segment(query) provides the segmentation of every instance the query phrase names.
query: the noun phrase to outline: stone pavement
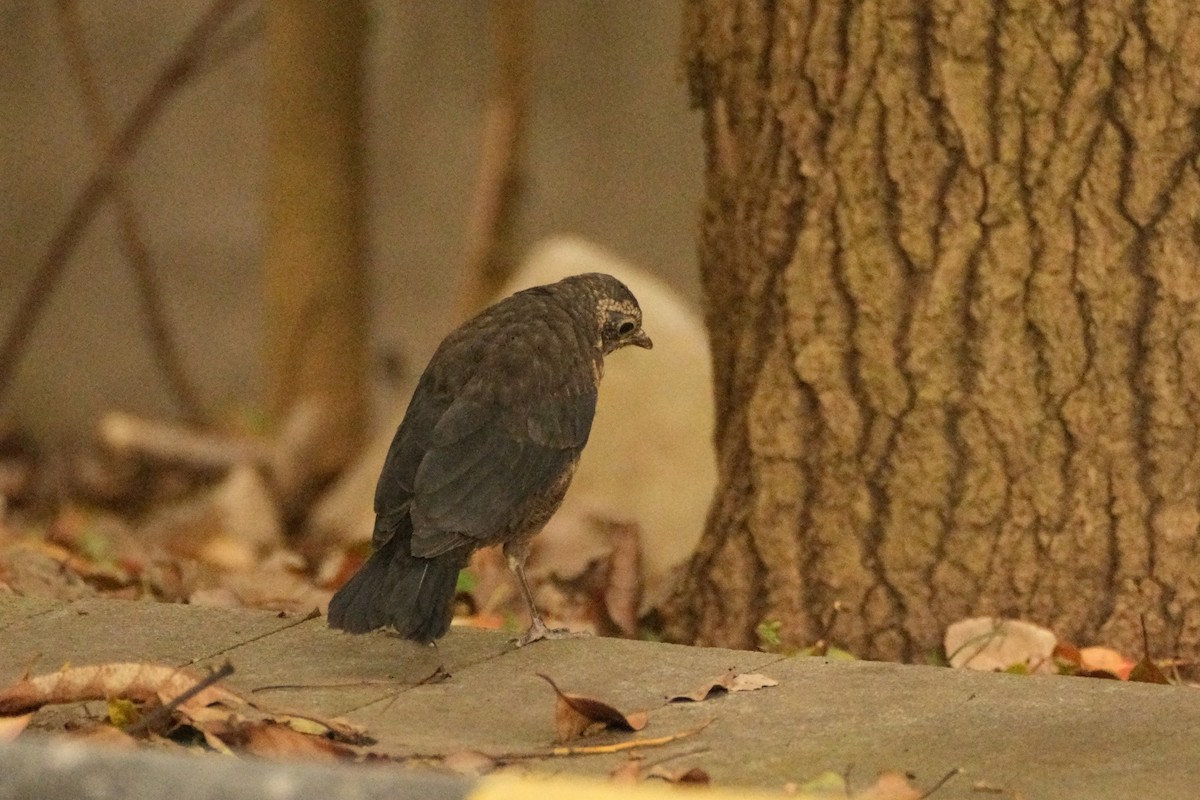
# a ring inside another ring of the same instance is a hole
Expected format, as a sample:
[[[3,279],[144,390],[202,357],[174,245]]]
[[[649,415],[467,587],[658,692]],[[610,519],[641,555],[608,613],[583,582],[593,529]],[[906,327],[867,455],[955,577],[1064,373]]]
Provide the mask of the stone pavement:
[[[670,767],[703,767],[717,787],[748,787],[776,791],[828,771],[851,772],[851,785],[865,788],[880,770],[908,771],[926,788],[955,767],[963,770],[936,793],[936,798],[1194,798],[1200,796],[1200,693],[1193,689],[1073,678],[1013,676],[871,662],[853,662],[598,638],[542,642],[517,650],[503,634],[455,629],[436,647],[422,647],[385,634],[350,636],[327,629],[324,620],[156,603],[88,600],[68,603],[0,596],[0,685],[18,679],[36,655],[35,673],[70,665],[118,661],[145,661],[174,665],[216,666],[228,658],[237,670],[227,684],[271,706],[344,717],[367,727],[379,751],[397,754],[432,754],[474,750],[492,754],[543,751],[554,744],[554,693],[536,673],[547,673],[566,691],[596,696],[624,711],[648,710],[651,722],[642,732],[585,740],[585,744],[669,735],[713,720],[702,732],[661,747],[642,750],[649,761],[675,755]],[[691,691],[730,670],[762,673],[778,681],[778,686],[697,703],[667,704],[667,696]],[[522,760],[523,769],[533,773],[606,777],[627,753]],[[17,750],[0,748],[0,763],[28,763],[37,747]],[[424,682],[440,666],[451,675],[442,682]],[[378,770],[348,765],[345,769],[378,777]],[[0,797],[35,796],[6,793],[0,774]],[[247,769],[278,769],[254,762]],[[28,733],[17,742],[38,742]]]

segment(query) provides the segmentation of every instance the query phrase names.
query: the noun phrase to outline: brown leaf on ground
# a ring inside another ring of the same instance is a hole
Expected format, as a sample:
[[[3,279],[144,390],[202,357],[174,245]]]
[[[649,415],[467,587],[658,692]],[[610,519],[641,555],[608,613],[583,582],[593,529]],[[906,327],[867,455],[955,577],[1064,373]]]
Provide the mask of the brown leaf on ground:
[[[704,770],[698,767],[693,767],[685,769],[670,769],[660,764],[651,768],[646,774],[647,778],[658,778],[673,784],[690,785],[708,785],[712,782],[709,774]]]
[[[691,693],[676,695],[668,698],[668,702],[700,702],[730,692],[752,691],[763,688],[777,686],[778,682],[763,675],[754,673],[749,674],[730,671],[718,678],[703,685]]]
[[[373,741],[367,736],[367,728],[340,717],[330,718],[307,714],[300,714],[293,712],[271,712],[255,704],[256,709],[265,714],[272,720],[306,735],[326,737],[335,741],[358,745],[369,744]]]
[[[1079,650],[1079,659],[1080,674],[1092,677],[1102,677],[1101,673],[1105,673],[1109,676],[1124,680],[1128,679],[1135,663],[1114,649],[1103,647],[1086,647]]]
[[[355,751],[345,745],[333,741],[320,735],[300,732],[287,725],[269,720],[242,724],[217,735],[230,746],[255,756],[274,759],[330,762],[355,758]]]
[[[1134,665],[1128,674],[1128,680],[1131,682],[1141,682],[1165,685],[1169,684],[1170,682],[1162,671],[1147,655]]]
[[[202,679],[187,671],[167,666],[130,662],[74,667],[20,681],[0,691],[0,715],[9,716],[33,712],[45,705],[69,703],[87,700],[104,700],[122,698],[138,702],[168,702],[192,688]],[[217,702],[235,707],[245,702],[238,694],[218,686],[210,686],[182,704],[180,708],[200,708]]]
[[[597,729],[620,729],[632,732],[641,730],[648,723],[648,713],[638,712],[627,715],[600,700],[582,695],[564,693],[550,677],[542,673],[536,673],[552,687],[556,694],[555,727],[559,742],[565,742]]]

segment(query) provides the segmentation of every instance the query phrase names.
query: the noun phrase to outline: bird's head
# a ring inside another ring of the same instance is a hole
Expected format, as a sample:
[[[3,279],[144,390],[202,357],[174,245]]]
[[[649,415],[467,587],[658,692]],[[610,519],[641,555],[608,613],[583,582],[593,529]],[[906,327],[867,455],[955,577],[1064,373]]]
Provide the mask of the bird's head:
[[[642,311],[635,297],[625,285],[613,276],[603,273],[588,273],[566,279],[565,283],[569,281],[584,289],[593,302],[596,323],[600,337],[601,351],[606,355],[620,348],[631,345],[651,350],[653,343],[642,327]]]

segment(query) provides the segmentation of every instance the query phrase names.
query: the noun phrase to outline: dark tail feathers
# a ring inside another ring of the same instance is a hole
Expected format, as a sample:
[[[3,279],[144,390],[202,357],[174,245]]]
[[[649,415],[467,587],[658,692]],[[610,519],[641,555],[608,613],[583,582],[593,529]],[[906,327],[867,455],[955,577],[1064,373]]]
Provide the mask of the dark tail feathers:
[[[331,599],[328,612],[328,625],[353,633],[362,633],[391,625],[402,637],[421,642],[430,642],[444,635],[449,628],[453,613],[453,603],[459,570],[465,565],[468,554],[464,551],[453,551],[431,558],[414,557],[410,551],[410,533],[398,529],[392,537],[376,550],[362,567]]]

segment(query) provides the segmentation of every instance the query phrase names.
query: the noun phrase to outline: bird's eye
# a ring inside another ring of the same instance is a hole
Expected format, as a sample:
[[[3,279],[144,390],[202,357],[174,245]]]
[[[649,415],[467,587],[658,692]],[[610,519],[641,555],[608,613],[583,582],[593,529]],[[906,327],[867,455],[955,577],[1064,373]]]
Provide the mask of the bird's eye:
[[[636,326],[634,322],[627,320],[618,325],[618,334],[621,336],[626,336],[633,332]]]

